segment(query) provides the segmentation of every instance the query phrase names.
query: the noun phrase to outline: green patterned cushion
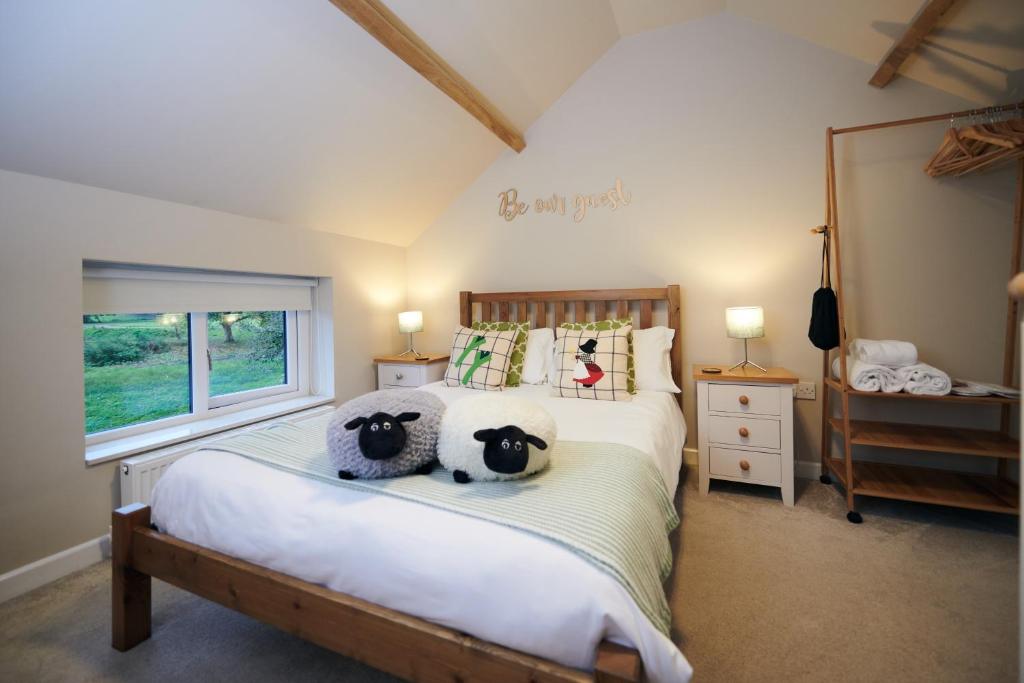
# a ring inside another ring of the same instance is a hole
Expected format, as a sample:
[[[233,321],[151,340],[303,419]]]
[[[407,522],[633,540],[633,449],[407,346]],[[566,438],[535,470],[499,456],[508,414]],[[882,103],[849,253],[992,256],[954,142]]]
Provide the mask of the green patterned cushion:
[[[618,329],[633,324],[632,319],[626,318],[624,319],[613,319],[582,323],[563,323],[559,326],[564,329],[575,330],[597,331]],[[635,371],[632,333],[630,332],[628,346],[627,373],[627,392],[631,394],[636,394],[635,381]]]
[[[505,386],[512,387],[520,386],[530,324],[529,322],[490,322],[474,321],[471,329],[485,331],[516,331],[517,333],[506,377]]]

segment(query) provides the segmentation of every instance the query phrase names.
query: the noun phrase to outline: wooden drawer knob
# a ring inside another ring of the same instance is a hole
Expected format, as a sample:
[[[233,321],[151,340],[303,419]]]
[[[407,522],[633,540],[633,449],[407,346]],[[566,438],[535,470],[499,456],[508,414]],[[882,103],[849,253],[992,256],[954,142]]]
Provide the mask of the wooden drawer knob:
[[[739,465],[742,471],[749,471],[750,467],[750,463],[746,460],[740,460]]]
[[[748,405],[749,403],[749,398],[745,395],[740,395],[738,400],[741,405]]]
[[[749,436],[749,430],[745,427],[740,427],[738,430],[739,436],[745,438]]]

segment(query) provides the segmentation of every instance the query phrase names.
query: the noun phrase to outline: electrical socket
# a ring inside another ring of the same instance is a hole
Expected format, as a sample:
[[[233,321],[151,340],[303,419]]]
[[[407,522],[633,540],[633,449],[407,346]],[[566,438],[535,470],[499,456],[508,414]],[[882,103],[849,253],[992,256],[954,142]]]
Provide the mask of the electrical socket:
[[[796,386],[794,396],[798,399],[815,400],[816,396],[816,384],[812,381],[801,381]]]

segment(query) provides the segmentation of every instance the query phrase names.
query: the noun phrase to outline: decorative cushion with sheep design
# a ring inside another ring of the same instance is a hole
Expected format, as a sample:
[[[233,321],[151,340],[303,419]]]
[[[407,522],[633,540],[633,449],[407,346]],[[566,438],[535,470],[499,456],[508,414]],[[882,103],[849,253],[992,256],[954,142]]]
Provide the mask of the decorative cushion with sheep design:
[[[488,322],[474,321],[471,329],[487,331],[516,331],[516,336],[505,381],[505,386],[510,387],[519,386],[522,380],[524,362],[526,354],[527,341],[530,328],[530,322],[516,322],[494,321]]]
[[[341,405],[332,416],[327,428],[328,454],[333,467],[337,468],[339,479],[371,479],[400,476],[414,473],[429,474],[437,457],[437,442],[441,419],[446,407],[439,398],[428,392],[412,389],[387,389],[364,394]]]
[[[511,480],[528,476],[541,470],[548,464],[550,452],[557,438],[557,426],[553,417],[537,403],[514,396],[489,394],[458,401],[449,406],[442,421],[438,444],[438,456],[442,465],[452,472],[456,482]]]

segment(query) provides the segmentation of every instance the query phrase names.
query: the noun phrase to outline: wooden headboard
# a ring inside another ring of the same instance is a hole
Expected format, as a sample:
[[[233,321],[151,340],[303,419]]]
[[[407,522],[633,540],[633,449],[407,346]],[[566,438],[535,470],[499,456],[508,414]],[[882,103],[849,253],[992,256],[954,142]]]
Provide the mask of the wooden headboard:
[[[532,322],[532,328],[557,327],[564,322],[579,322],[631,317],[636,329],[652,328],[656,302],[665,302],[668,326],[676,331],[670,356],[672,376],[678,387],[682,388],[680,285],[670,285],[663,288],[615,289],[484,293],[462,291],[459,295],[461,324],[468,327],[474,320]],[[678,401],[682,407],[682,394],[677,394]]]

